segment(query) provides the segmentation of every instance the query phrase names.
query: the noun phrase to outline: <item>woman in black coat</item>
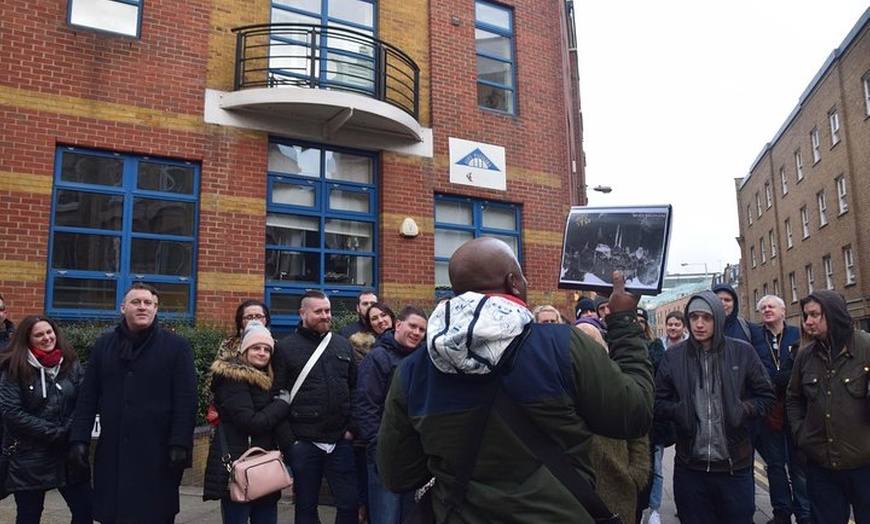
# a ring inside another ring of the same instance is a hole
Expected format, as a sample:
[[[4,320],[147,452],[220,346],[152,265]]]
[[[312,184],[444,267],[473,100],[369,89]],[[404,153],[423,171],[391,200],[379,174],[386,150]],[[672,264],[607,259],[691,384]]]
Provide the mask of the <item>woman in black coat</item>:
[[[211,442],[205,472],[203,500],[221,500],[222,523],[227,524],[258,524],[275,524],[277,520],[277,503],[280,497],[280,491],[248,503],[237,503],[230,499],[228,485],[228,472],[222,457],[228,453],[231,461],[237,459],[252,446],[273,450],[291,446],[294,439],[288,420],[290,412],[290,397],[288,392],[282,390],[276,397],[272,395],[273,375],[270,363],[275,342],[267,328],[257,322],[249,322],[247,326],[237,355],[218,359],[212,365],[211,389],[220,421]]]
[[[73,349],[63,338],[53,320],[39,316],[28,316],[21,322],[0,362],[0,407],[4,427],[2,447],[8,461],[8,471],[3,483],[3,492],[13,492],[17,509],[16,524],[38,524],[42,514],[45,492],[57,488],[67,503],[74,524],[92,523],[92,495],[87,471],[76,475],[67,471],[67,451],[72,415],[82,379],[83,371]]]

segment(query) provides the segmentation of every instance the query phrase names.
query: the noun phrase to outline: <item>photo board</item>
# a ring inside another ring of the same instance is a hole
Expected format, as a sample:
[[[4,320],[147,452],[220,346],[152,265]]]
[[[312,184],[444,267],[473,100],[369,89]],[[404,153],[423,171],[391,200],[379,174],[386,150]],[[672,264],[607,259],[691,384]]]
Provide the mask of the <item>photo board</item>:
[[[612,290],[612,271],[622,270],[626,280],[626,289],[634,294],[655,295],[660,294],[666,272],[666,265],[672,218],[672,208],[669,204],[625,207],[572,207],[567,217],[563,242],[559,281],[559,288],[589,290],[607,294]]]

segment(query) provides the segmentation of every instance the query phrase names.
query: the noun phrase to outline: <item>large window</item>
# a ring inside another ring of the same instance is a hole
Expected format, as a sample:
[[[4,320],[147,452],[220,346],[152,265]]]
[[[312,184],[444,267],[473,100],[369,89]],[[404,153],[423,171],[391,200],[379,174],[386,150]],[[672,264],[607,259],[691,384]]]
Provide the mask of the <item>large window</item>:
[[[805,271],[807,283],[807,289],[808,294],[813,293],[814,289],[814,280],[813,267],[811,264],[805,266]]]
[[[142,10],[142,0],[69,0],[68,9],[68,23],[72,25],[132,37],[139,37],[140,33]]]
[[[796,150],[794,154],[795,165],[796,175],[796,179],[799,183],[804,178],[802,154],[800,150]]]
[[[768,234],[769,242],[770,243],[771,259],[776,258],[778,250],[775,236],[773,230],[770,230]]]
[[[870,117],[870,73],[867,73],[862,79],[864,93],[865,103],[865,114]]]
[[[785,219],[786,240],[787,248],[792,248],[794,244],[793,241],[793,230],[790,218]]]
[[[814,127],[810,134],[812,150],[813,162],[816,163],[821,160],[820,135],[818,127]]]
[[[802,234],[804,239],[808,238],[810,235],[809,217],[807,207],[803,205],[800,209],[800,213],[802,225]]]
[[[784,196],[788,194],[788,187],[787,172],[785,166],[780,166],[780,173],[781,185],[782,195]]]
[[[290,35],[279,37],[273,36],[271,43],[272,58],[269,65],[271,77],[275,83],[292,85],[306,81],[313,74],[319,86],[374,94],[376,89],[375,64],[378,58],[371,40],[337,32],[315,43],[314,48],[320,47],[322,51],[318,60],[314,60],[312,72],[310,34],[300,32],[297,38]],[[305,24],[313,26],[320,25],[356,31],[370,37],[376,37],[376,0],[272,0],[271,22]]]
[[[199,179],[199,167],[192,163],[63,147],[57,150],[53,194],[47,289],[47,312],[61,318],[115,318],[122,295],[133,282],[142,281],[154,285],[160,292],[160,309],[163,317],[189,318],[193,316],[195,281]]]
[[[838,113],[836,108],[829,113],[829,120],[831,136],[832,146],[837,144],[840,140],[840,125]]]
[[[790,272],[789,275],[789,281],[791,293],[791,303],[795,303],[798,302],[798,289],[796,276],[794,272]]]
[[[516,114],[513,11],[508,8],[487,2],[477,1],[475,5],[475,36],[477,67],[477,92],[479,107],[512,114]]]
[[[517,256],[521,260],[520,229],[520,208],[512,204],[455,197],[436,195],[435,202],[435,283],[437,296],[449,295],[451,291],[447,268],[449,259],[457,248],[468,240],[480,237],[495,237],[507,243]]]
[[[268,152],[268,183],[266,216],[265,293],[274,324],[288,326],[298,321],[299,300],[307,289],[320,289],[330,296],[333,310],[353,310],[358,292],[365,288],[377,288],[376,158],[361,152],[329,149],[317,146],[272,139]]]
[[[833,289],[834,285],[833,264],[830,255],[823,256],[823,265],[825,276],[826,289]]]
[[[855,284],[856,280],[855,271],[855,265],[852,247],[850,245],[843,248],[843,252],[845,271],[845,285],[850,285]]]
[[[819,214],[820,227],[826,226],[828,222],[826,210],[827,211],[825,191],[820,191],[817,195],[817,199]]]
[[[842,174],[835,179],[837,189],[838,201],[838,211],[840,215],[848,211],[848,206],[846,198],[847,194],[847,190],[845,177]]]

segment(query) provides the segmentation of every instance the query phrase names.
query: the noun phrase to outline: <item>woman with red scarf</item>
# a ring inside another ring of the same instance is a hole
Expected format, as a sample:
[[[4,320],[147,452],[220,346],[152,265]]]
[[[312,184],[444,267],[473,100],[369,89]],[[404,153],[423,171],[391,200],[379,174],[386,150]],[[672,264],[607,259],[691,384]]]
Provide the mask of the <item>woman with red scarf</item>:
[[[46,491],[57,488],[65,499],[72,515],[71,524],[92,523],[92,496],[88,474],[75,474],[67,469],[68,438],[73,412],[83,375],[83,371],[73,348],[63,339],[54,320],[41,316],[28,316],[21,322],[0,361],[0,411],[4,427],[2,453],[9,464],[0,491],[14,494],[17,511],[16,524],[39,524]]]

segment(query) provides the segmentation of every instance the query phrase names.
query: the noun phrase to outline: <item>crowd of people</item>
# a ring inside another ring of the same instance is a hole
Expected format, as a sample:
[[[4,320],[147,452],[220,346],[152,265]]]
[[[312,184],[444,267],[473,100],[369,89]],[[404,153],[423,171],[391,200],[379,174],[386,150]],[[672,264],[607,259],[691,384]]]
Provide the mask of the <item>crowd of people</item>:
[[[753,462],[757,452],[766,464],[773,523],[870,524],[870,335],[854,328],[843,296],[833,291],[816,291],[801,300],[802,325],[786,325],[784,300],[767,294],[756,305],[764,322],[756,324],[740,318],[737,293],[727,284],[690,296],[683,311],[668,312],[663,337],[656,337],[638,298],[625,290],[625,275],[614,271],[611,295],[578,299],[571,320],[554,305],[527,306],[527,282],[512,250],[498,239],[480,238],[458,247],[447,266],[454,296],[439,302],[431,314],[411,305],[393,310],[370,289],[358,294],[356,321],[335,332],[330,299],[320,291],[306,291],[300,300],[300,323],[290,334],[275,337],[267,304],[247,299],[236,307],[233,334],[217,347],[209,375],[211,437],[203,482],[203,500],[218,500],[224,524],[277,524],[280,490],[252,501],[235,501],[229,490],[231,464],[253,446],[281,453],[292,482],[297,524],[319,524],[318,504],[324,479],[332,494],[338,524],[401,524],[427,500],[436,522],[619,522],[659,524],[664,484],[663,449],[675,445],[672,493],[682,523],[752,523],[756,508]],[[18,524],[39,523],[46,491],[57,489],[69,507],[72,523],[171,524],[179,510],[178,490],[183,470],[191,466],[197,403],[197,378],[190,342],[158,324],[159,292],[142,283],[132,285],[120,303],[120,323],[97,339],[85,366],[52,319],[34,314],[13,325],[0,295],[0,443],[0,494],[14,496]],[[98,415],[101,430],[91,453],[92,432]]]

